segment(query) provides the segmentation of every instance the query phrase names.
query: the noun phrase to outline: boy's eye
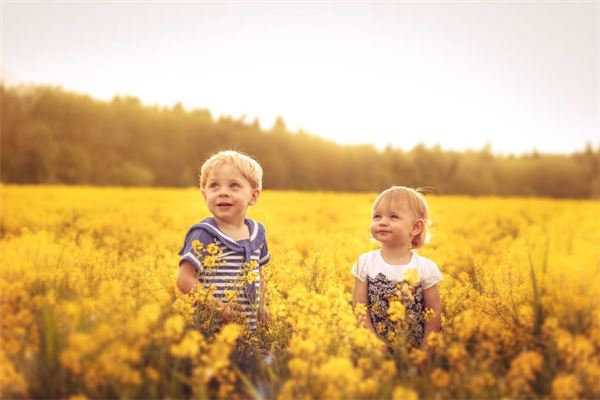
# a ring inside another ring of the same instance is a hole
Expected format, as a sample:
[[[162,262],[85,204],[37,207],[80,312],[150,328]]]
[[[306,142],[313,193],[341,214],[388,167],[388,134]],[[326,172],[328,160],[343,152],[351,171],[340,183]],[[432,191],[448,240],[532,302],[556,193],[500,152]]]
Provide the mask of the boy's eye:
[[[373,216],[373,219],[376,220],[381,218],[381,216],[377,214]]]
[[[396,219],[400,218],[396,215],[391,215],[390,219],[391,218],[392,219]]]
[[[218,187],[218,184],[215,182],[209,184],[209,188],[213,189]]]
[[[238,183],[232,183],[230,186],[233,188],[239,188],[242,186]]]

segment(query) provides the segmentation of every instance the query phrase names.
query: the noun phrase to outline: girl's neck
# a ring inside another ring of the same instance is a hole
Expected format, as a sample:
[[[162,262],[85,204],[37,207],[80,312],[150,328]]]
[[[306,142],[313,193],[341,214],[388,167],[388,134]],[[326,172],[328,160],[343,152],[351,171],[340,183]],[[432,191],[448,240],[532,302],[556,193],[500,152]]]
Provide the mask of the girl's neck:
[[[412,253],[408,247],[394,247],[382,245],[380,252],[382,257],[388,264],[397,265],[404,265],[409,263],[412,257]]]
[[[244,218],[239,221],[235,221],[229,222],[214,218],[216,224],[219,230],[236,241],[248,239],[250,238],[250,234],[248,226],[245,223]]]

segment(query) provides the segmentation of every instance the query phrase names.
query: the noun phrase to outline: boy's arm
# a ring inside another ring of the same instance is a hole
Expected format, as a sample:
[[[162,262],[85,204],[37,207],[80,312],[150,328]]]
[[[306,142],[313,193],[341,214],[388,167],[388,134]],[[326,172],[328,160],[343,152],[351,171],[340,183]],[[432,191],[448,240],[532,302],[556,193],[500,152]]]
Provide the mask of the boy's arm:
[[[185,294],[187,294],[194,290],[198,285],[198,280],[196,270],[190,262],[184,260],[181,262],[177,280],[177,287]],[[225,322],[229,321],[236,317],[237,313],[241,312],[241,306],[234,302],[224,306],[210,295],[206,300],[215,310]]]
[[[270,321],[270,314],[266,302],[266,287],[267,283],[265,277],[264,271],[264,267],[261,267],[259,271],[260,281],[260,286],[259,291],[260,291],[259,314],[259,318],[261,322],[265,325],[269,325]]]
[[[259,271],[260,281],[260,289],[259,287],[260,293],[260,306],[262,307],[266,305],[266,281],[264,271],[263,267],[262,269],[261,267]]]
[[[195,289],[198,284],[197,272],[193,265],[189,261],[183,260],[180,265],[179,271],[177,279],[177,286],[181,292],[186,294]]]
[[[355,278],[353,293],[353,309],[359,304],[363,304],[365,313],[359,313],[358,318],[358,322],[359,324],[368,328],[375,333],[371,320],[369,316],[368,304],[367,283],[361,281],[357,278]]]
[[[426,346],[427,339],[428,335],[432,332],[439,332],[441,328],[441,304],[439,286],[440,285],[436,284],[424,290],[424,301],[426,309],[431,309],[436,313],[433,317],[426,321],[425,320],[424,333],[423,346]]]

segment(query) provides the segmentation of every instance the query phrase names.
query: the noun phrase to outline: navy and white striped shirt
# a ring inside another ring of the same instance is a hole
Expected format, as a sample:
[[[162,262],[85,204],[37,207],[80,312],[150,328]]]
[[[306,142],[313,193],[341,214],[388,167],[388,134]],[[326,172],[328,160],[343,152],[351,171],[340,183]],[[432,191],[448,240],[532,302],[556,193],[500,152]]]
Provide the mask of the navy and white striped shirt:
[[[224,304],[228,303],[228,296],[235,295],[235,301],[242,306],[242,314],[245,316],[249,329],[256,330],[258,305],[260,300],[260,280],[259,269],[268,263],[270,259],[264,227],[259,223],[248,218],[244,222],[249,227],[250,239],[236,241],[219,230],[213,218],[207,218],[201,222],[192,226],[186,235],[183,247],[178,253],[181,257],[180,264],[185,260],[191,263],[198,271],[199,283],[206,288],[214,287],[213,296]],[[212,242],[218,247],[217,265],[211,267],[205,257],[209,254],[205,251]],[[255,280],[252,284],[244,278],[248,273],[252,274]],[[199,251],[198,246],[201,242],[203,250]]]

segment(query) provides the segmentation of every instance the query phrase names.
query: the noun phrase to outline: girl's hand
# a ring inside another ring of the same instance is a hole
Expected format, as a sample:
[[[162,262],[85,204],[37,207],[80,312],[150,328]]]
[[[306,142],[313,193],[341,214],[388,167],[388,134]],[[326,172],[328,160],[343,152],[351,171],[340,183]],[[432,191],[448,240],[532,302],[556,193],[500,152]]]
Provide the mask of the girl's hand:
[[[259,314],[258,312],[259,321],[265,326],[269,326],[271,318],[270,313],[266,304],[259,306]]]

